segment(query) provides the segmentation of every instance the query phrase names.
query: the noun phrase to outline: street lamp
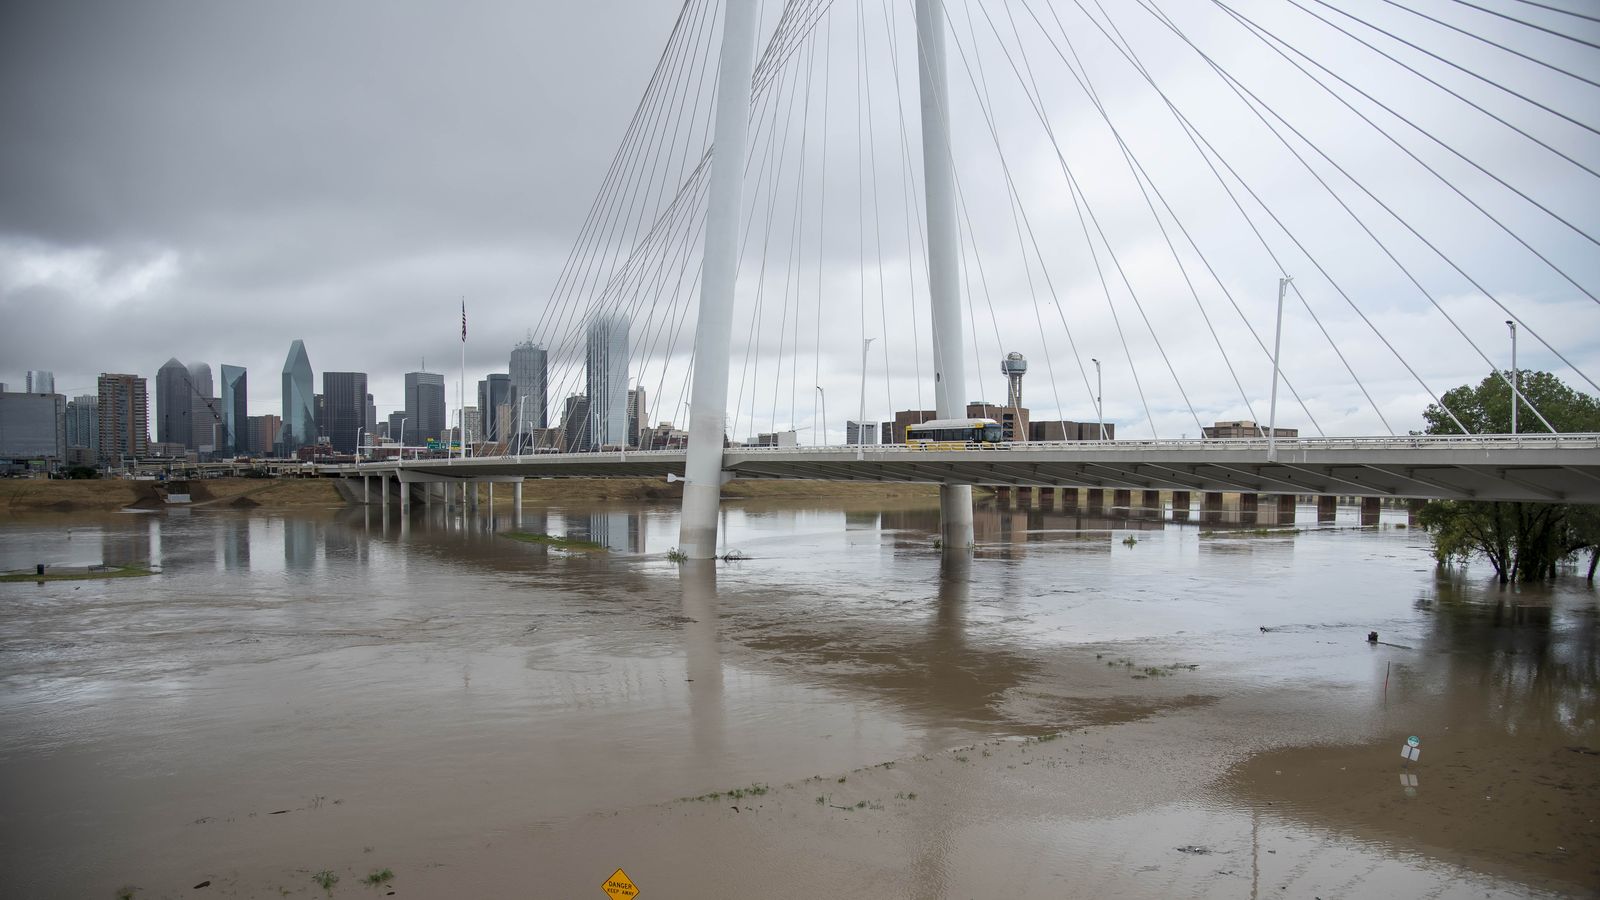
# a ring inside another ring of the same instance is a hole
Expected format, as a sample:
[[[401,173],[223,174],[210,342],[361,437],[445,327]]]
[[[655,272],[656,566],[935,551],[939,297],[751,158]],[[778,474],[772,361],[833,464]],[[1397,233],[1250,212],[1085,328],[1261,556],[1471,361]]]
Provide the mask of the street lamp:
[[[1099,441],[1107,440],[1104,424],[1102,395],[1101,362],[1097,359],[1092,357],[1091,361],[1095,366],[1097,375],[1095,400],[1097,411]]]
[[[825,392],[822,386],[816,386],[816,390],[819,394],[821,400],[822,410],[822,439],[819,445],[826,445],[827,435],[827,420],[826,411]]]
[[[865,395],[868,348],[875,338],[863,338],[863,357],[860,402],[857,424],[858,429],[857,436],[857,444],[865,444],[864,436],[865,418]]]
[[[405,444],[404,431],[405,433],[405,426],[408,421],[408,417],[402,417],[400,426],[399,445],[399,458],[403,459]]]
[[[358,427],[355,446],[355,453],[357,464],[359,464],[361,457],[361,439],[364,432],[364,427]]]
[[[1520,402],[1519,391],[1519,374],[1516,361],[1517,353],[1517,328],[1514,320],[1506,320],[1505,324],[1509,327],[1512,347],[1512,372],[1511,377],[1512,397],[1511,420],[1511,433],[1515,436],[1518,432],[1518,407]]]

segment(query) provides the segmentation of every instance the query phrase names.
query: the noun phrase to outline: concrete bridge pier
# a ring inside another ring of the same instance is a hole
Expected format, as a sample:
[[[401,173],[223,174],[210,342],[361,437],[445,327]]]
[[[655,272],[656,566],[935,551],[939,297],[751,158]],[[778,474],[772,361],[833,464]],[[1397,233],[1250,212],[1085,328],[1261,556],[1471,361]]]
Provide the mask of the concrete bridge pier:
[[[477,513],[479,505],[479,489],[477,483],[467,482],[462,485],[467,510],[473,514]],[[492,492],[492,485],[490,489]]]
[[[1039,489],[1039,499],[1041,507],[1047,509],[1055,508],[1055,497],[1056,489],[1051,487],[1043,487]]]
[[[1319,495],[1317,499],[1317,520],[1319,524],[1333,523],[1336,519],[1338,497],[1330,495]]]
[[[523,481],[519,479],[513,483],[512,502],[513,506],[512,513],[512,519],[513,525],[520,528],[522,521],[523,491]]]
[[[1215,523],[1221,521],[1223,515],[1224,497],[1223,492],[1203,492],[1201,500],[1201,513],[1202,521]]]
[[[408,517],[411,509],[411,492],[409,484],[403,481],[397,479],[400,499],[400,510],[403,517]]]
[[[386,522],[389,510],[389,478],[387,473],[379,474],[380,485],[381,505],[382,511]]]
[[[1103,489],[1095,488],[1089,488],[1088,493],[1087,506],[1092,509],[1097,510],[1103,510],[1105,506],[1105,493]]]
[[[1361,525],[1366,526],[1375,526],[1379,524],[1381,511],[1381,499],[1376,497],[1367,497],[1361,499]]]
[[[1192,501],[1191,493],[1187,491],[1173,491],[1171,495],[1171,501],[1172,517],[1174,521],[1185,521],[1189,520]]]
[[[1131,490],[1123,489],[1116,489],[1113,493],[1113,501],[1112,506],[1115,508],[1131,509],[1132,504],[1131,499]]]
[[[1005,506],[1011,505],[1012,501],[1012,489],[1007,486],[998,486],[994,488],[994,495],[998,504]]]
[[[1023,506],[1031,506],[1033,502],[1033,488],[1030,486],[1020,486],[1016,488],[1017,500],[1018,505]]]
[[[1161,509],[1160,492],[1156,490],[1145,490],[1141,492],[1140,505],[1143,509],[1159,511]]]
[[[371,505],[371,490],[370,485],[371,479],[371,475],[362,475],[362,499],[363,505]]]

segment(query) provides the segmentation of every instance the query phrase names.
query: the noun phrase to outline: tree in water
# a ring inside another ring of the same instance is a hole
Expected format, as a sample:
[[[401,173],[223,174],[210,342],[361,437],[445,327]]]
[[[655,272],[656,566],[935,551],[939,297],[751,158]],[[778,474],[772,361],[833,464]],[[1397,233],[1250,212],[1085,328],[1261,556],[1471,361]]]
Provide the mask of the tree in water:
[[[1584,550],[1589,550],[1588,579],[1592,582],[1600,559],[1600,509],[1583,505],[1489,501],[1431,501],[1419,513],[1420,522],[1433,538],[1435,553],[1440,562],[1465,561],[1480,555],[1489,560],[1502,584],[1511,580],[1530,581],[1554,577],[1559,562]],[[1600,432],[1600,401],[1570,388],[1549,372],[1521,372],[1519,381],[1518,432],[1532,433],[1582,433]],[[1507,378],[1496,372],[1475,386],[1465,385],[1444,393],[1440,404],[1431,404],[1424,413],[1427,434],[1463,434],[1462,424],[1471,434],[1509,434],[1511,430],[1512,389]]]

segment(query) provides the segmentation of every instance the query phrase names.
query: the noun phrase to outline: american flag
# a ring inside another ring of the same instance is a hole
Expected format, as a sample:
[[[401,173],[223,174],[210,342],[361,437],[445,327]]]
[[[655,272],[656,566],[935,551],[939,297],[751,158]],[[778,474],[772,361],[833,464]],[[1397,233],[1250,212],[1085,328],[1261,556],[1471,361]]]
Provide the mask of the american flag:
[[[461,307],[461,339],[464,344],[467,338],[467,322],[464,303],[464,298]]]

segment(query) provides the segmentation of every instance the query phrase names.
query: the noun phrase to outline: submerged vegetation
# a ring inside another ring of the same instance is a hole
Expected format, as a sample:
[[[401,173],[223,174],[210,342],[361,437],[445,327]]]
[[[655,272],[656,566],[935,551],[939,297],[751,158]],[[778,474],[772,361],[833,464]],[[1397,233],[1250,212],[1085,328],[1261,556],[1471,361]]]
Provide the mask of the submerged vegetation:
[[[1588,552],[1587,577],[1592,583],[1600,556],[1600,509],[1584,505],[1495,501],[1448,500],[1428,502],[1419,513],[1419,521],[1432,539],[1435,556],[1441,564],[1481,557],[1489,561],[1501,583],[1555,578],[1558,565]],[[1519,372],[1518,433],[1550,433],[1547,423],[1561,433],[1600,431],[1600,400],[1573,390],[1549,372]],[[1462,434],[1464,429],[1475,434],[1511,434],[1512,389],[1508,377],[1496,372],[1475,386],[1465,385],[1444,393],[1439,404],[1430,405],[1424,414],[1428,434]]]

